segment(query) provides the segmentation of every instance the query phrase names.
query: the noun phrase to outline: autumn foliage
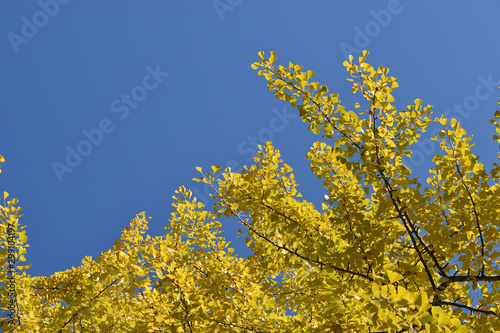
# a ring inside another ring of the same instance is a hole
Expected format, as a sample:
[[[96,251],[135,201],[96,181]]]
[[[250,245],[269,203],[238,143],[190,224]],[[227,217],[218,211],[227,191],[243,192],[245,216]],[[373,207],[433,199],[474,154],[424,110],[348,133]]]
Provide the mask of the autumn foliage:
[[[145,213],[138,214],[112,248],[96,258],[85,257],[81,266],[49,276],[30,276],[28,266],[22,266],[27,245],[16,199],[4,202],[0,212],[1,254],[6,264],[0,272],[2,309],[6,312],[2,321],[2,331],[29,332],[500,332],[500,230],[500,166],[495,164],[489,172],[471,151],[471,138],[455,119],[432,118],[431,106],[417,99],[405,109],[397,111],[392,94],[399,84],[383,67],[375,68],[366,63],[367,51],[354,64],[352,57],[344,63],[351,78],[353,92],[361,96],[351,111],[340,103],[339,94],[329,94],[327,87],[311,80],[315,73],[292,63],[287,67],[275,65],[275,52],[251,65],[268,81],[268,87],[276,96],[295,107],[310,131],[322,136],[306,154],[313,174],[317,176],[328,193],[320,207],[302,199],[291,167],[281,160],[279,151],[269,142],[254,156],[255,163],[239,171],[214,167],[194,180],[210,184],[213,189],[213,207],[205,207],[182,185],[176,193],[170,221],[163,236],[152,237],[146,234],[148,223]],[[443,129],[433,140],[439,141],[441,151],[431,159],[434,164],[425,183],[413,176],[403,161],[412,156],[411,148],[430,123],[438,123]],[[253,255],[245,258],[236,255],[221,233],[222,215],[239,224]],[[497,110],[492,121],[500,136],[500,114]]]

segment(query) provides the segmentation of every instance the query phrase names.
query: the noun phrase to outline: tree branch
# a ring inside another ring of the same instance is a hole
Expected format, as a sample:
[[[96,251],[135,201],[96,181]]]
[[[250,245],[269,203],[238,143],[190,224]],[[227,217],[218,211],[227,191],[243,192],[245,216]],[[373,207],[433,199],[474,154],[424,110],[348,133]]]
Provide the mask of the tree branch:
[[[308,94],[304,94],[304,91],[298,87],[290,81],[285,80],[282,76],[278,75],[276,71],[274,71],[268,66],[269,71],[275,75],[279,79],[287,84],[297,91],[300,91],[303,96],[313,105],[318,108],[318,111],[324,116],[327,121],[332,127],[334,129],[348,139],[350,143],[354,145],[361,153],[363,151],[363,147],[358,144],[349,134],[345,133],[336,126],[326,112],[324,112],[322,106],[311,98]]]
[[[83,306],[73,313],[73,314],[63,325],[59,330],[58,333],[62,333],[62,329],[74,319],[77,315],[83,308]],[[90,307],[90,303],[94,301],[96,299],[106,290],[112,285],[118,281],[116,280],[113,281],[103,289],[96,295],[89,300],[89,305]]]
[[[219,191],[210,183],[211,187],[221,199],[226,207],[231,210],[232,214],[237,217],[241,224],[242,224],[249,230],[275,247],[279,250],[283,250],[290,254],[298,257],[306,261],[323,266],[329,267],[340,272],[354,275],[368,280],[373,282],[373,278],[365,274],[360,273],[338,267],[329,263],[323,262],[318,259],[312,259],[302,255],[295,250],[293,250],[284,246],[276,244],[275,242],[265,235],[260,233],[256,230],[244,220],[240,216],[240,215],[236,210],[232,208],[225,198],[221,196]]]
[[[443,301],[438,298],[435,298],[432,303],[432,305],[437,306],[444,305],[448,305],[454,307],[462,308],[474,312],[482,313],[495,316],[499,318],[500,318],[500,314],[497,313],[493,311],[487,310],[483,310],[478,308],[474,308],[466,305],[454,302]]]
[[[465,182],[464,177],[462,171],[457,162],[455,162],[455,166],[461,178],[462,184],[464,187],[472,204],[472,208],[476,221],[476,227],[478,230],[479,235],[481,244],[481,254],[484,258],[485,252],[485,246],[481,227],[480,226],[479,215],[477,212],[476,208],[476,204],[471,194],[468,186]]]

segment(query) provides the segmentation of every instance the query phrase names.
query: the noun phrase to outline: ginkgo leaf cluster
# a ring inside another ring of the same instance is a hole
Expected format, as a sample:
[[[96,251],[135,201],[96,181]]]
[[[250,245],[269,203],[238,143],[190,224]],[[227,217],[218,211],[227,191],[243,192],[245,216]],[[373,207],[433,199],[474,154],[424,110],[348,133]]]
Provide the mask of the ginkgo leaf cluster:
[[[252,164],[239,171],[213,166],[209,173],[198,167],[201,176],[193,180],[209,184],[213,190],[213,206],[207,208],[182,185],[173,198],[173,210],[164,235],[153,237],[146,234],[148,223],[145,212],[138,214],[111,249],[94,258],[86,257],[81,266],[46,277],[28,275],[28,266],[16,266],[15,280],[16,302],[15,323],[3,320],[3,330],[21,332],[500,332],[500,285],[499,248],[500,206],[499,163],[488,171],[472,151],[472,138],[456,120],[432,116],[432,107],[417,98],[401,111],[396,108],[393,94],[399,85],[386,67],[376,68],[366,62],[368,51],[355,62],[352,56],[345,63],[353,93],[362,97],[351,107],[342,105],[339,95],[313,79],[314,72],[296,64],[276,65],[275,51],[266,59],[263,52],[252,66],[266,81],[276,97],[295,107],[312,132],[321,136],[305,154],[311,170],[328,192],[319,208],[302,198],[291,166],[283,161],[279,150],[270,142],[260,146]],[[441,149],[432,159],[433,165],[425,182],[415,177],[405,163],[412,154],[412,146],[432,123],[443,128],[435,138]],[[19,263],[25,261],[27,242],[24,227],[20,226],[18,201],[14,199],[1,206],[2,238],[1,254],[5,260],[12,242],[8,235],[15,234],[15,254]],[[222,221],[240,223],[246,246],[253,252],[249,257],[240,257],[222,235]],[[5,285],[2,290],[2,308],[6,309],[12,298]],[[500,144],[500,110],[491,122],[496,126],[496,139]],[[0,274],[2,281],[7,281],[6,265]]]

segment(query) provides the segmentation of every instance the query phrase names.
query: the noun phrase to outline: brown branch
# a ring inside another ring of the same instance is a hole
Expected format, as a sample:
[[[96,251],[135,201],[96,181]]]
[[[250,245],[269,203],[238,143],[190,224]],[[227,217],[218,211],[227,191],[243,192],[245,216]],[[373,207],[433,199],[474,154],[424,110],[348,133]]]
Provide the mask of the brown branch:
[[[457,275],[455,276],[446,276],[447,280],[440,285],[438,289],[443,290],[447,288],[451,283],[464,282],[491,282],[500,281],[500,276],[487,276],[480,273],[479,275],[473,276],[468,275],[464,276]]]
[[[302,226],[299,222],[295,220],[291,217],[286,216],[285,214],[266,204],[262,201],[261,200],[262,205],[268,209],[281,216],[287,220],[291,221],[300,226]]]
[[[387,189],[393,205],[397,212],[399,217],[402,222],[405,229],[413,245],[414,250],[416,251],[427,275],[430,282],[434,290],[438,289],[437,288],[435,282],[425,260],[424,259],[421,251],[419,250],[417,242],[415,239],[415,235],[419,238],[419,242],[426,248],[428,253],[433,256],[431,252],[428,248],[426,244],[420,238],[406,211],[403,212],[403,210],[399,205],[399,199],[395,199],[394,191],[391,185],[389,178],[385,175],[381,166],[381,159],[379,155],[379,147],[377,144],[375,145],[376,151],[377,164],[380,166],[378,172],[384,183]],[[374,122],[373,130],[375,142],[377,138],[377,130]],[[437,263],[437,260],[434,261]],[[374,99],[372,102],[374,103]]]
[[[409,215],[405,210],[404,214],[407,220],[410,221],[410,225],[412,229],[413,232],[417,238],[419,242],[419,243],[423,245],[425,250],[429,255],[433,261],[435,266],[438,270],[441,276],[444,277],[448,277],[448,276],[444,270],[443,266],[440,265],[434,253],[427,245],[422,239],[419,234],[415,227],[411,221]]]
[[[399,206],[401,200],[395,198],[394,191],[390,182],[390,178],[385,175],[382,166],[382,159],[379,154],[379,146],[377,143],[378,133],[375,114],[374,111],[372,115],[373,125],[372,129],[375,142],[375,151],[376,163],[379,167],[378,170],[379,175],[383,181],[387,189],[392,202],[405,229],[421,262],[432,286],[434,290],[437,288],[434,279],[428,266],[423,257],[422,251],[419,250],[416,238],[418,238],[418,242],[423,245],[425,249],[429,254],[440,271],[440,272],[444,273],[441,266],[433,254],[428,248],[427,246],[420,237],[411,220],[408,213]],[[363,81],[360,74],[360,85],[363,95],[369,99],[371,99],[372,104],[375,105],[376,95],[376,90],[373,96],[368,96],[368,94],[363,88]]]
[[[257,231],[240,217],[240,214],[234,210],[226,200],[225,198],[221,196],[219,191],[210,183],[211,187],[221,199],[227,208],[230,209],[234,216],[236,216],[243,225],[249,230],[256,234],[258,237],[263,239],[275,247],[279,250],[283,250],[290,254],[298,257],[306,261],[316,264],[320,265],[321,269],[324,266],[329,267],[340,272],[350,274],[364,278],[370,281],[373,281],[373,278],[365,274],[360,273],[332,265],[333,264],[323,262],[318,259],[312,259],[304,256],[297,252],[297,249],[293,250],[281,245],[276,244],[275,242],[265,235]]]
[[[189,307],[186,301],[184,292],[180,285],[174,280],[169,278],[166,279],[168,279],[172,282],[175,287],[179,290],[180,295],[180,299],[183,306],[179,307],[183,310],[184,310],[184,314],[183,319],[184,317],[184,322],[182,323],[183,327],[186,325],[189,327],[189,332],[193,333],[194,332],[192,324],[188,319],[190,313],[189,308]]]
[[[500,314],[493,311],[487,310],[483,310],[478,308],[474,308],[466,305],[454,302],[443,301],[438,298],[435,298],[432,303],[432,305],[438,306],[443,305],[448,305],[454,307],[462,308],[473,312],[477,312],[495,316],[499,318],[500,318]]]
[[[278,75],[276,71],[274,71],[269,67],[268,66],[269,71],[275,75],[279,79],[295,89],[296,91],[300,91],[302,95],[303,96],[311,103],[318,108],[319,112],[325,117],[328,122],[332,127],[334,129],[348,139],[360,152],[361,153],[363,149],[363,147],[358,144],[349,134],[345,133],[342,131],[336,126],[328,115],[328,114],[324,112],[322,106],[311,98],[311,97],[306,94],[304,94],[304,91],[300,88],[290,81],[285,80],[282,76]]]
[[[59,330],[58,333],[62,333],[62,329],[74,319],[77,315],[83,308],[83,306],[73,313],[73,314],[63,325]],[[100,295],[112,285],[118,281],[116,280],[113,281],[103,289],[96,295],[89,300],[89,304],[99,297]]]
[[[465,182],[463,174],[457,162],[455,162],[455,166],[461,178],[462,184],[464,186],[470,200],[472,204],[472,209],[475,216],[476,222],[476,227],[478,230],[479,235],[481,243],[481,254],[484,258],[485,246],[482,231],[479,220],[479,215],[477,212],[476,208],[476,204],[471,194],[468,186]]]
[[[396,202],[391,192],[390,196],[394,206],[400,216],[400,218],[410,238],[413,245],[414,250],[416,251],[429,279],[434,290],[438,289],[437,288],[431,273],[425,261],[421,252],[418,248],[418,246],[415,239],[414,234],[412,230],[410,230],[409,224],[411,224],[411,220],[406,220],[404,214]]]
[[[451,276],[447,278],[452,282],[462,282],[466,281],[481,282],[489,282],[500,281],[500,276],[494,276],[479,275],[475,276]]]

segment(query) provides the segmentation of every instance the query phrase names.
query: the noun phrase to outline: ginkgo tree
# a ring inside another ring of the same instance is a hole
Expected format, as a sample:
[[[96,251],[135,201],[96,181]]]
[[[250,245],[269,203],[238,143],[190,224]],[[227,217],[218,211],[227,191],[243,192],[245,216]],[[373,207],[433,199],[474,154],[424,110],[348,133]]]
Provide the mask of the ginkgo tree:
[[[375,68],[366,62],[366,50],[355,64],[352,56],[344,64],[349,74],[353,92],[361,97],[351,110],[340,104],[339,94],[329,94],[326,86],[312,80],[313,72],[291,62],[288,67],[275,64],[275,53],[252,64],[278,98],[291,103],[311,131],[322,136],[306,154],[312,173],[316,175],[328,193],[319,208],[302,199],[291,166],[282,162],[279,151],[270,142],[260,147],[253,164],[240,171],[215,167],[193,180],[209,184],[213,190],[213,207],[206,207],[194,197],[190,190],[181,186],[174,197],[173,210],[165,235],[153,237],[146,234],[148,223],[145,213],[138,214],[112,248],[96,258],[85,257],[81,266],[47,277],[28,275],[29,266],[19,266],[25,259],[27,243],[17,198],[4,202],[0,210],[2,269],[1,305],[5,313],[1,330],[20,332],[500,332],[500,256],[498,244],[500,237],[500,165],[496,164],[488,172],[471,151],[471,138],[456,120],[443,117],[432,118],[431,107],[418,98],[404,110],[396,110],[392,93],[399,85],[384,67]],[[425,183],[412,176],[404,161],[411,157],[411,147],[432,122],[443,128],[433,140],[439,141],[441,151],[432,158],[433,166]],[[252,255],[240,258],[222,235],[221,219],[240,223]],[[494,139],[500,142],[500,110],[492,120],[498,134]]]

